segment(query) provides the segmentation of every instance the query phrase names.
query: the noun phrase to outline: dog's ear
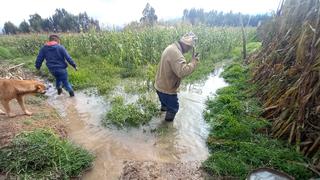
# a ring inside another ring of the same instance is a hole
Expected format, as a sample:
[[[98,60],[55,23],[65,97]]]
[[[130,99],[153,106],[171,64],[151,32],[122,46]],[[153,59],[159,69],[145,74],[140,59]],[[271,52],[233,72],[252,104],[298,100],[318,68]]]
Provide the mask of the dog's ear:
[[[35,89],[36,87],[35,92],[42,93],[42,94],[46,93],[46,89],[45,85],[41,84],[36,84],[35,87]]]
[[[45,89],[45,86],[40,84],[37,84],[36,86],[35,84],[36,90]]]

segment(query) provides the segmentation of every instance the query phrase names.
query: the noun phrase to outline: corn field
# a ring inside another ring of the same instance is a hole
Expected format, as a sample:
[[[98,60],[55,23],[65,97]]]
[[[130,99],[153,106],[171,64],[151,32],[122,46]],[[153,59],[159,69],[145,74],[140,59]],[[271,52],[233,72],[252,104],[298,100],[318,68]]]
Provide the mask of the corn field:
[[[80,58],[83,56],[101,56],[107,61],[117,65],[124,66],[129,64],[137,66],[149,63],[154,64],[158,62],[162,52],[166,46],[177,40],[184,34],[187,32],[192,31],[198,36],[199,40],[197,47],[197,51],[200,52],[202,60],[210,59],[214,54],[230,52],[233,47],[240,45],[241,36],[240,28],[211,28],[202,26],[193,28],[189,27],[169,28],[151,28],[143,30],[129,30],[118,32],[103,32],[95,33],[95,32],[75,34],[62,34],[62,43],[73,57]],[[5,47],[21,56],[36,56],[40,48],[47,40],[48,35],[42,34],[34,34],[32,35],[2,36],[0,38],[0,47]],[[249,37],[252,37],[255,28],[248,28]]]

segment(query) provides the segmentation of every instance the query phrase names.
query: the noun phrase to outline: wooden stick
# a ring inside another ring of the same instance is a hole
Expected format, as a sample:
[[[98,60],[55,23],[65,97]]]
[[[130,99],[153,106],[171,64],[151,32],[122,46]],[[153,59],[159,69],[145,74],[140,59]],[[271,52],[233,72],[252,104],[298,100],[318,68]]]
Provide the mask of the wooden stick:
[[[317,169],[316,171],[316,167],[315,169],[312,165],[307,164],[294,161],[287,161],[298,165],[299,165],[303,166],[309,169],[314,172],[318,175],[320,176],[320,173]]]
[[[294,122],[292,126],[289,138],[288,142],[289,140],[289,143],[292,143],[293,139],[295,134],[294,133],[296,126],[296,122]]]
[[[8,68],[8,72],[9,71],[13,69],[21,66],[25,64],[26,63],[21,63],[19,64]]]
[[[320,143],[320,137],[318,137],[314,142],[314,143],[307,152],[306,155],[307,156],[309,156],[315,149],[316,151],[316,147],[317,149]]]

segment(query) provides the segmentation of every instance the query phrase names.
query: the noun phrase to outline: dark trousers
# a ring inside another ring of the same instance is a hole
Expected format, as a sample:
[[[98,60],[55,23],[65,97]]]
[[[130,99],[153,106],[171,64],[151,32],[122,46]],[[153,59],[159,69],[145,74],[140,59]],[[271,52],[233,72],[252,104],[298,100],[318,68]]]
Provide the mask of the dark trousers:
[[[173,114],[176,114],[177,113],[179,109],[179,105],[178,98],[177,94],[172,94],[174,95],[168,94],[167,94],[157,91],[158,96],[161,104],[161,107],[165,107],[168,113],[169,112]]]
[[[58,89],[62,87],[62,84],[64,88],[69,92],[73,91],[71,84],[68,81],[68,74],[66,69],[52,69],[54,70],[50,70],[51,74],[55,77],[56,81],[56,88]]]

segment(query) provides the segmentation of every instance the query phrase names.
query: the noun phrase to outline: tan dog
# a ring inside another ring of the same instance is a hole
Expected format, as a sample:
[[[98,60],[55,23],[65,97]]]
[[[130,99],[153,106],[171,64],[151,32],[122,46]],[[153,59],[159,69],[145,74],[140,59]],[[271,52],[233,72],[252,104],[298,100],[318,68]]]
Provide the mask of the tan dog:
[[[40,93],[44,94],[46,92],[46,88],[44,84],[40,82],[32,80],[22,80],[4,79],[0,79],[0,101],[4,108],[6,112],[6,113],[0,110],[0,114],[6,114],[10,117],[14,117],[15,115],[13,112],[12,114],[9,106],[9,102],[13,99],[17,99],[18,102],[21,107],[21,108],[26,115],[31,115],[32,113],[30,112],[25,108],[23,96],[30,94]]]

